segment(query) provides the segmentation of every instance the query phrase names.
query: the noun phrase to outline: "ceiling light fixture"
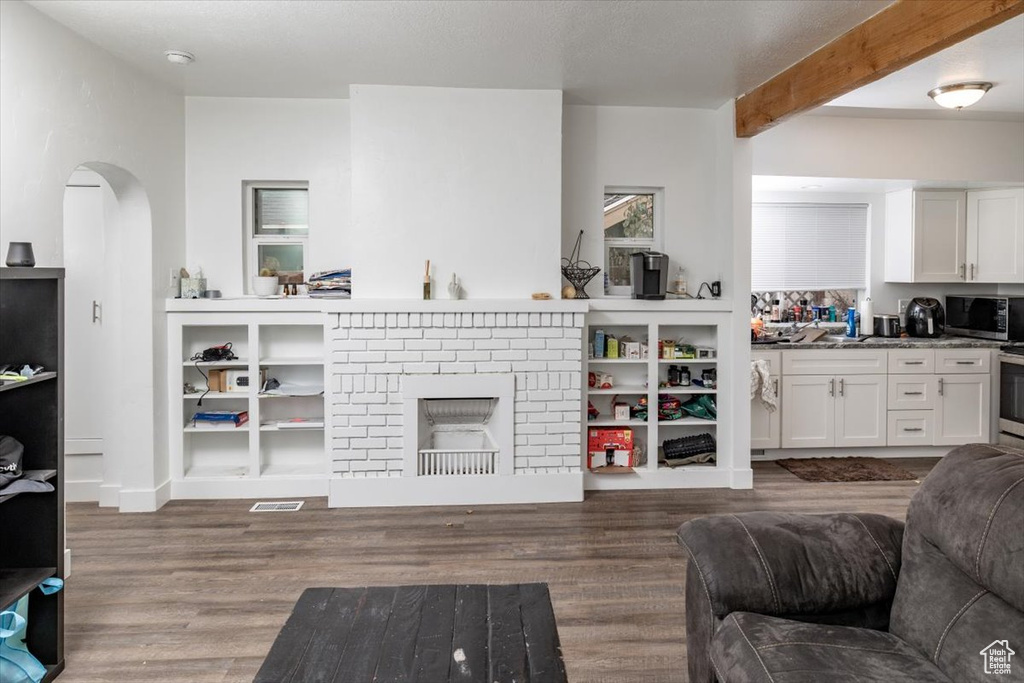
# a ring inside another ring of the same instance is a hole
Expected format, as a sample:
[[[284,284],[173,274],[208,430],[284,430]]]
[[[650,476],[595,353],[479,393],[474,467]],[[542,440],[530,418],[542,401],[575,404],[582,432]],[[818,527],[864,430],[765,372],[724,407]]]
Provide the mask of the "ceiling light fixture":
[[[166,59],[173,64],[182,65],[187,65],[193,62],[195,58],[193,54],[186,51],[174,50],[169,50],[164,52]]]
[[[928,92],[928,96],[942,107],[959,110],[977,103],[994,84],[988,82],[965,82],[938,87]]]
[[[823,186],[819,184],[809,184],[807,185],[802,185],[800,189],[805,190],[821,189]]]

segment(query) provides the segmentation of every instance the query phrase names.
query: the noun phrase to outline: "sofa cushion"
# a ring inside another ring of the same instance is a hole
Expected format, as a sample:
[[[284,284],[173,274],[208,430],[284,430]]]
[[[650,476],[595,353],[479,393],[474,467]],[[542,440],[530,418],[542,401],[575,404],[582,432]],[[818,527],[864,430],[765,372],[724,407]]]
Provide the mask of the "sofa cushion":
[[[905,683],[952,682],[949,678],[915,649],[891,634],[870,629],[806,623],[745,612],[734,612],[726,618],[712,640],[711,661],[719,680],[725,683],[803,683],[838,682]]]

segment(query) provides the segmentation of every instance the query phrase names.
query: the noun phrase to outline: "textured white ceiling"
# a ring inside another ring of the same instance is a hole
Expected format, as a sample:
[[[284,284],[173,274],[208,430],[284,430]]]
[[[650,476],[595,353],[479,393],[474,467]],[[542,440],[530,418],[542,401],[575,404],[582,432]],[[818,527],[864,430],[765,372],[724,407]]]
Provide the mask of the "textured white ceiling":
[[[779,0],[607,2],[529,0],[485,2],[442,0],[405,2],[234,0],[31,0],[31,5],[94,42],[189,95],[273,97],[346,97],[352,83],[502,88],[563,89],[567,103],[713,108],[746,92],[885,7],[891,0]],[[194,52],[197,62],[184,68],[168,64],[161,53],[169,48]]]
[[[876,108],[946,112],[948,116],[977,117],[996,112],[1024,113],[1024,15],[997,26],[831,102],[829,107]],[[980,102],[961,112],[945,110],[938,106],[927,96],[927,92],[935,87],[963,81],[990,81],[995,86]]]

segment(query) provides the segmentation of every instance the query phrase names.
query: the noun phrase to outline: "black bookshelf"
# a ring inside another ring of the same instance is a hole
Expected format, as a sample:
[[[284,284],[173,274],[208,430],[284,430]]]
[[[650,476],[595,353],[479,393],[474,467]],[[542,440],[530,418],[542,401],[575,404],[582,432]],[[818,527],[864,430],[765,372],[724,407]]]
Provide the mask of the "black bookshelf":
[[[25,446],[22,465],[24,470],[46,470],[47,480],[54,485],[54,492],[0,495],[0,609],[5,609],[23,596],[29,594],[27,641],[28,649],[49,669],[45,681],[54,679],[64,668],[64,590],[48,596],[34,589],[42,579],[64,575],[64,270],[57,268],[0,268],[0,363],[35,363],[43,365],[46,372],[30,380],[0,385],[0,434],[14,437]]]

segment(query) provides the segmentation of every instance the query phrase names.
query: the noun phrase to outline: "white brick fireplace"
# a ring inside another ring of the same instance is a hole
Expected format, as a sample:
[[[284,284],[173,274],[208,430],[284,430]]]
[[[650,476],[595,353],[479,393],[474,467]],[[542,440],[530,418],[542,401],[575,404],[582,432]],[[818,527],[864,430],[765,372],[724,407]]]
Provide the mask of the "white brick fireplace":
[[[581,443],[584,302],[443,301],[390,303],[387,311],[357,312],[355,301],[337,305],[346,309],[329,313],[328,409],[329,455],[332,465],[329,504],[334,507],[570,501],[582,500]],[[494,399],[495,413],[488,416],[489,433],[496,437],[497,465],[490,471],[468,461],[432,468],[427,477],[415,458],[423,448],[422,399]]]

